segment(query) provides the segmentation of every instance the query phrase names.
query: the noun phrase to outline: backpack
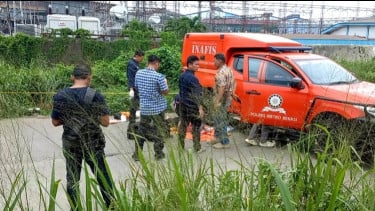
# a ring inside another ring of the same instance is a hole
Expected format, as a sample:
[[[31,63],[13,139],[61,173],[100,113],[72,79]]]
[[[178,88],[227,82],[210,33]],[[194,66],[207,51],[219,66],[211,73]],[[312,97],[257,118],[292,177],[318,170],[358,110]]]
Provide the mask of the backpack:
[[[98,121],[95,117],[91,116],[90,107],[92,103],[94,97],[96,93],[96,90],[88,87],[86,93],[84,97],[84,105],[76,105],[82,109],[77,111],[71,112],[72,117],[71,117],[69,122],[64,125],[67,129],[66,131],[64,128],[63,139],[69,141],[86,140],[91,142],[99,140],[100,143],[103,143],[104,137],[102,132]],[[74,116],[74,115],[75,112],[84,112],[86,115]],[[78,103],[72,100],[71,103]]]

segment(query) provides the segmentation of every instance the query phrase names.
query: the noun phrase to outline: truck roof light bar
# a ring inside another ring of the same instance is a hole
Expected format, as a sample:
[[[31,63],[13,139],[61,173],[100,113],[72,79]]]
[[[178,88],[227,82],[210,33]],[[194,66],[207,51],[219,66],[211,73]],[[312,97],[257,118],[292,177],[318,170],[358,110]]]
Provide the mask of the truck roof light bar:
[[[311,51],[312,49],[312,47],[306,46],[298,46],[292,47],[288,46],[284,47],[276,46],[271,46],[268,48],[272,51],[278,52],[279,53],[287,51],[296,51],[300,52]]]

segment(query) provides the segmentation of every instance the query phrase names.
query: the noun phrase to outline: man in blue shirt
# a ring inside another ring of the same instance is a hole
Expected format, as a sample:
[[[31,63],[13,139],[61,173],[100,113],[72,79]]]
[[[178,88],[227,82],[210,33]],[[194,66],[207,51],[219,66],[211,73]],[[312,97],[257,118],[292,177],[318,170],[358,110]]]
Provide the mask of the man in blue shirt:
[[[143,62],[144,56],[144,52],[140,50],[137,50],[134,55],[132,59],[128,62],[127,69],[126,73],[128,81],[128,85],[130,101],[130,108],[129,127],[127,128],[131,128],[131,124],[134,124],[136,119],[136,112],[138,108],[139,110],[139,97],[138,92],[135,88],[135,76],[137,72],[139,69],[139,63]]]
[[[201,152],[205,151],[201,148],[200,139],[200,128],[202,123],[202,119],[204,114],[202,103],[202,89],[200,84],[195,74],[199,67],[199,59],[196,55],[192,55],[187,58],[187,69],[180,75],[179,80],[180,111],[179,113],[180,117],[180,121],[178,129],[178,135],[179,145],[183,150],[185,146],[184,140],[185,142],[186,132],[189,122],[192,126],[193,142],[193,147],[195,152]]]
[[[140,125],[139,132],[140,136],[135,138],[135,151],[132,157],[137,161],[139,160],[139,154],[143,149],[144,141],[150,141],[154,142],[155,159],[161,159],[165,157],[163,150],[164,146],[164,139],[167,133],[166,122],[165,123],[164,113],[167,108],[167,102],[165,95],[169,92],[167,81],[164,75],[157,72],[160,64],[160,59],[155,55],[150,55],[148,58],[148,67],[138,71],[135,77],[135,87],[138,91],[140,100]]]

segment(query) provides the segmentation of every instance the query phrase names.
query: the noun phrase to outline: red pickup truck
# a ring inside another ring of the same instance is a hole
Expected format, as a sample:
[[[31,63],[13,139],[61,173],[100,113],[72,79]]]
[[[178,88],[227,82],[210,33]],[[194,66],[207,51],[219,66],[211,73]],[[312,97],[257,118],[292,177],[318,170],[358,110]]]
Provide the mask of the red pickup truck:
[[[311,123],[318,123],[325,126],[329,129],[337,129],[351,121],[356,123],[354,131],[361,131],[361,134],[353,133],[357,137],[364,137],[361,139],[374,139],[372,124],[366,124],[375,120],[375,84],[358,80],[352,73],[328,58],[310,53],[311,47],[306,47],[295,41],[275,35],[254,33],[187,33],[184,38],[182,57],[182,63],[186,67],[186,58],[190,55],[197,55],[200,59],[200,69],[195,73],[204,88],[210,89],[214,88],[214,78],[216,71],[214,64],[214,54],[223,52],[227,60],[227,64],[232,70],[237,83],[235,93],[239,99],[233,99],[229,111],[241,121],[247,123],[261,123],[279,128],[296,130],[305,132],[309,131]]]

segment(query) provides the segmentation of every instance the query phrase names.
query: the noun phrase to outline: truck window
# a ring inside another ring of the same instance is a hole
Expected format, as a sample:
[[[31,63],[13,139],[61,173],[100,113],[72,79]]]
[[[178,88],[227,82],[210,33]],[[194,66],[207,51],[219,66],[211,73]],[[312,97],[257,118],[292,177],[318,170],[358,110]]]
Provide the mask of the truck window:
[[[279,66],[271,62],[267,62],[266,65],[265,83],[270,84],[280,85],[289,86],[291,81],[293,77],[291,74]]]
[[[233,67],[236,71],[242,74],[243,72],[243,57],[236,57],[234,60]]]
[[[249,79],[250,81],[256,79],[254,80],[259,81],[258,74],[260,69],[260,65],[262,60],[255,58],[249,58],[249,65],[248,63],[249,71]]]

